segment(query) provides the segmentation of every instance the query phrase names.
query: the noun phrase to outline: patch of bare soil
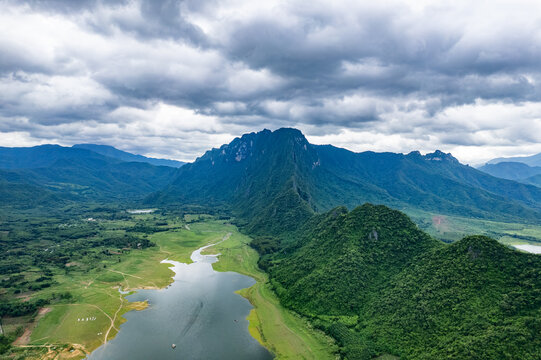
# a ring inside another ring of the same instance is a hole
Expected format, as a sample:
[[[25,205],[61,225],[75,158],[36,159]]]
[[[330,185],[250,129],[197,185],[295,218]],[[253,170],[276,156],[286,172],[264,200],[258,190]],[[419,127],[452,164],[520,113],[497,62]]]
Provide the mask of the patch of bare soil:
[[[449,223],[446,217],[440,215],[436,215],[432,217],[432,223],[436,230],[441,233],[448,232],[449,230]]]

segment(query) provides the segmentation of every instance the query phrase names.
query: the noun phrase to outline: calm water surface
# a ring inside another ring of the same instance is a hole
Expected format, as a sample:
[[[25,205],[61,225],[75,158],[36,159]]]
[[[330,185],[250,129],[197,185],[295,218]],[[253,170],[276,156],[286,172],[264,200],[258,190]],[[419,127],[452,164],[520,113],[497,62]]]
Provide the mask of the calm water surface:
[[[88,358],[92,360],[139,359],[236,359],[264,360],[272,359],[271,354],[256,341],[248,332],[248,323],[245,319],[252,307],[249,302],[233,291],[251,286],[256,282],[252,278],[232,272],[220,273],[213,270],[211,264],[218,260],[213,256],[201,256],[201,247],[192,254],[193,263],[189,265],[172,261],[163,261],[173,265],[175,273],[174,281],[168,288],[160,290],[141,290],[126,298],[131,301],[149,301],[149,307],[142,311],[131,311],[124,315],[128,321],[120,326],[120,331],[115,338],[93,352]],[[171,344],[176,344],[176,349],[172,349]]]
[[[541,246],[537,245],[513,245],[514,247],[524,251],[536,254],[541,254]]]

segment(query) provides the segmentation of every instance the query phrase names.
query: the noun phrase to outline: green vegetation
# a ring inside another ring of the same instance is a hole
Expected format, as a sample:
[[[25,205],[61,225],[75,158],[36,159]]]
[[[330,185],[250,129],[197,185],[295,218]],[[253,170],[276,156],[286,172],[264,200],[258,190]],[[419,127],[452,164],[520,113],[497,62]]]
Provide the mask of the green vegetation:
[[[251,301],[255,308],[249,316],[251,334],[281,359],[334,359],[336,349],[332,340],[296,314],[283,308],[270,288],[266,274],[257,268],[258,253],[248,245],[252,239],[239,233],[235,226],[207,215],[180,214],[176,216],[159,213],[139,215],[130,215],[120,210],[99,208],[79,215],[80,219],[32,220],[31,230],[43,241],[38,243],[30,239],[26,242],[17,242],[17,252],[28,254],[17,262],[15,257],[5,259],[4,264],[12,263],[10,281],[3,281],[3,299],[11,299],[0,307],[4,323],[18,323],[17,327],[8,327],[9,336],[2,339],[7,344],[2,349],[15,355],[36,358],[49,354],[65,356],[74,345],[73,357],[80,358],[113,337],[124,320],[122,314],[134,309],[143,309],[145,304],[127,302],[117,289],[132,290],[143,288],[162,288],[171,282],[171,275],[168,265],[159,263],[164,258],[189,263],[192,251],[209,243],[218,243],[229,233],[227,240],[208,250],[221,252],[220,261],[213,265],[218,271],[234,271],[256,278],[257,284],[239,292]],[[25,222],[11,220],[13,230],[4,235],[5,245],[16,243],[15,237],[25,233]],[[54,248],[59,255],[46,261],[41,261],[43,250],[53,244],[62,244]],[[9,350],[9,345],[26,328],[32,332],[18,340],[17,344],[33,347],[14,347]],[[40,282],[50,284],[44,288],[29,290],[37,275],[46,279]],[[25,301],[18,300],[18,294],[25,295]],[[87,221],[91,216],[96,221]]]
[[[80,148],[68,148],[55,145],[44,145],[30,148],[0,148],[0,206],[15,208],[34,208],[38,206],[54,206],[99,200],[106,201],[113,199],[131,200],[143,197],[166,186],[176,174],[177,168],[162,166],[155,166],[141,162],[124,162],[114,158],[105,156],[92,151]]]
[[[366,204],[350,212],[341,207],[314,218],[297,232],[298,241],[290,242],[282,241],[282,251],[264,256],[263,261],[268,268],[275,291],[283,304],[310,318],[313,324],[335,338],[344,357],[348,359],[367,359],[386,354],[415,359],[458,358],[476,359],[501,358],[538,359],[540,354],[541,344],[540,308],[541,304],[541,258],[535,255],[519,253],[483,236],[468,237],[449,245],[444,245],[421,231],[403,214],[385,207]]]
[[[171,282],[168,266],[158,262],[165,258],[189,263],[192,250],[231,236],[210,250],[223,254],[215,267],[218,271],[236,271],[256,278],[257,284],[240,292],[256,307],[249,315],[251,334],[281,358],[325,359],[340,356],[346,359],[429,359],[450,358],[479,359],[496,358],[541,359],[541,257],[517,252],[485,236],[465,236],[474,233],[487,235],[507,244],[541,242],[541,188],[499,179],[459,163],[450,155],[438,151],[432,154],[355,153],[329,146],[311,146],[297,129],[247,134],[177,170],[136,163],[126,163],[81,149],[42,147],[33,159],[6,151],[0,162],[0,194],[11,202],[0,204],[0,313],[6,334],[0,340],[0,351],[22,357],[52,357],[72,351],[72,357],[81,357],[115,335],[126,311],[144,308],[145,303],[128,303],[117,289],[160,288]],[[92,201],[133,198],[132,207],[146,194],[145,204],[163,209],[151,214],[131,215],[118,205],[95,205]],[[402,213],[383,206],[359,205],[368,201],[392,206],[407,212],[415,223]],[[232,221],[254,240],[240,234],[228,221]],[[14,348],[9,343],[19,336]]]
[[[405,267],[417,256],[440,246],[440,242],[431,238],[420,230],[403,214],[385,207],[366,204],[348,213],[345,208],[337,208],[326,214],[319,216],[301,231],[300,240],[285,248],[280,254],[273,257],[272,265],[269,270],[277,291],[284,304],[304,314],[355,315],[362,311],[372,295],[380,292],[382,286]]]
[[[427,359],[442,358],[496,359],[512,358],[521,359],[539,359],[541,355],[541,257],[534,255],[521,253],[506,248],[490,238],[473,235],[435,252],[423,255],[394,279],[388,288],[375,300],[363,319],[356,327],[362,338],[371,338],[379,347],[405,358]]]

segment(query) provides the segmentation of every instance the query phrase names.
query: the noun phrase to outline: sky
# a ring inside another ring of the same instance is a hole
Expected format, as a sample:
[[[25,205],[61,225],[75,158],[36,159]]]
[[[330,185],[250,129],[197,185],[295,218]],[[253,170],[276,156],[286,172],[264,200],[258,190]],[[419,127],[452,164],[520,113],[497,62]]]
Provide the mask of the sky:
[[[101,0],[0,0],[0,146],[30,146],[47,143],[70,145],[78,143],[108,144],[138,154],[192,161],[212,147],[217,147],[244,133],[292,126],[301,130],[312,144],[331,144],[355,151],[431,152],[437,149],[450,152],[462,162],[475,165],[499,156],[528,155],[541,152],[541,1],[418,1],[303,1]]]

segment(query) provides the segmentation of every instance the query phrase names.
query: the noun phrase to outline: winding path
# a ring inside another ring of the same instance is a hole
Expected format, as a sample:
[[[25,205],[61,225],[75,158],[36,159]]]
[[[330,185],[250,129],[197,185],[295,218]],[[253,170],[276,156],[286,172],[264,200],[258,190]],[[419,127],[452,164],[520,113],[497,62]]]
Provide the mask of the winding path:
[[[118,312],[122,309],[124,302],[124,298],[123,300],[122,294],[119,294],[119,298],[121,302],[119,307],[115,313],[113,318],[112,319],[109,317],[111,320],[111,324],[104,337],[104,342],[102,343],[106,344],[107,343],[107,339],[110,332],[113,328],[118,331],[119,331],[114,325],[114,323],[118,314]]]

